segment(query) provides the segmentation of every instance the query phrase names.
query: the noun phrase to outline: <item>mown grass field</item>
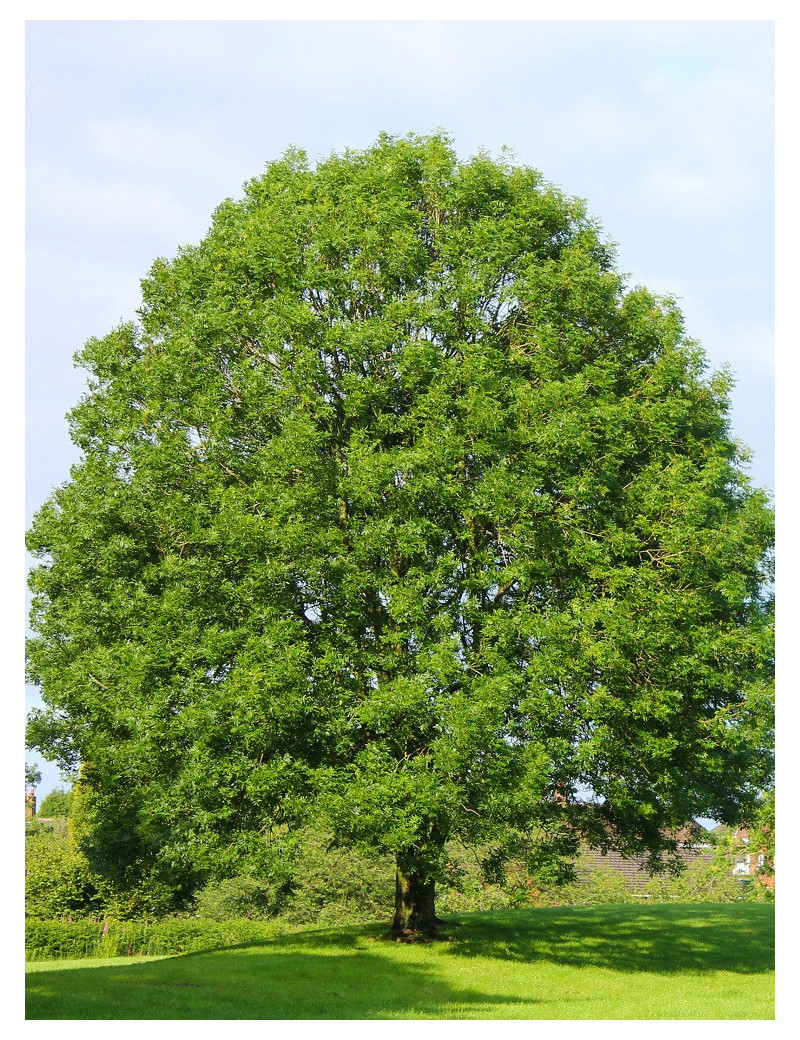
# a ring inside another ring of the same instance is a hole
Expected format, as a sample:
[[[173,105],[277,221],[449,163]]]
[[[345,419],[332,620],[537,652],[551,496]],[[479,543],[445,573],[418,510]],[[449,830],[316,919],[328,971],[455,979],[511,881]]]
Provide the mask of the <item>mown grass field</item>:
[[[34,962],[27,965],[27,1019],[561,1019],[770,1019],[774,1017],[774,905],[740,903],[730,904],[619,906],[498,911],[464,915],[447,942],[408,946],[379,939],[377,927],[308,928],[244,947],[166,958]]]

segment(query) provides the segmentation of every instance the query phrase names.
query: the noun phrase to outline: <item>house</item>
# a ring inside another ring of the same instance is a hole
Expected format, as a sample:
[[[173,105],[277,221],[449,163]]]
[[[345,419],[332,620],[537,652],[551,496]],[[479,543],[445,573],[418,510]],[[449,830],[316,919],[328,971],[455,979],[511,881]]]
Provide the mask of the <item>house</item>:
[[[579,859],[576,863],[576,869],[579,880],[594,871],[611,871],[623,880],[625,889],[634,894],[641,893],[652,879],[646,865],[646,857],[626,857],[613,849],[604,853],[596,849],[584,848]],[[713,846],[708,832],[698,824],[692,822],[679,830],[674,836],[678,843],[675,856],[687,865],[699,861],[711,863],[713,855]]]
[[[769,858],[766,836],[754,833],[747,826],[733,829],[721,824],[712,831],[717,840],[726,838],[730,840],[734,853],[732,872],[736,877],[757,879],[760,884],[771,888],[775,887],[774,864]]]

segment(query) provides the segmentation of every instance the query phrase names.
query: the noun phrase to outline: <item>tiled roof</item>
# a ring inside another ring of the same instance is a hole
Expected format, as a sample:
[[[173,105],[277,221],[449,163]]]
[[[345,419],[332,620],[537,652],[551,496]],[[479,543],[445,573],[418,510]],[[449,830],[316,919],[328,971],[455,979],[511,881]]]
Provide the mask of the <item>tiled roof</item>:
[[[590,869],[612,870],[625,878],[626,888],[632,891],[644,888],[651,879],[651,875],[644,866],[646,861],[644,857],[624,857],[618,852],[611,850],[605,854],[596,850],[584,849],[576,865],[578,879]],[[699,858],[710,861],[712,853],[705,849],[679,849],[675,855],[688,864]]]

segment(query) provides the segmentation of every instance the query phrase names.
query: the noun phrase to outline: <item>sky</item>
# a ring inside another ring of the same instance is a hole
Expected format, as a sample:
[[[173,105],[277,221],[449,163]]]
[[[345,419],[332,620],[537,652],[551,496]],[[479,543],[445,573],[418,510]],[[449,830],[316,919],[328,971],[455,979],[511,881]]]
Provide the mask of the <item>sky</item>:
[[[214,208],[293,144],[302,147],[313,161],[343,149],[368,147],[382,131],[399,134],[447,130],[464,158],[483,148],[496,155],[504,145],[569,194],[583,198],[617,249],[619,267],[633,284],[678,297],[689,334],[704,346],[712,370],[728,365],[737,381],[732,398],[732,432],[752,449],[750,472],[755,485],[774,489],[775,205],[774,23],[767,21],[507,21],[29,21],[25,33],[25,172],[26,218],[25,365],[26,525],[79,456],[69,440],[65,415],[83,392],[83,375],[71,363],[84,341],[136,316],[140,281],[154,260],[204,237]],[[56,768],[29,754],[43,768],[40,796],[63,784]],[[26,705],[40,704],[36,690],[27,689]]]

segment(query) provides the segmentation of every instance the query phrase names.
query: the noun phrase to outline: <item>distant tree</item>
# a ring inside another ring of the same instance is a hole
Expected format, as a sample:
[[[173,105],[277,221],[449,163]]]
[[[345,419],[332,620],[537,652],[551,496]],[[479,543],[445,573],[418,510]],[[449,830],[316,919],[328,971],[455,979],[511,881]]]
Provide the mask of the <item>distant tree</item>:
[[[764,856],[764,861],[759,870],[759,874],[764,878],[774,877],[775,871],[775,838],[776,816],[776,798],[774,785],[770,790],[765,791],[752,817],[751,832],[751,843],[756,854]]]
[[[731,864],[740,860],[756,882],[756,892],[766,889],[772,894],[775,882],[775,791],[774,786],[762,793],[759,802],[740,828],[723,830],[718,836],[718,845],[725,851]]]
[[[96,894],[85,860],[66,834],[58,832],[52,826],[33,821],[25,830],[25,917],[45,919],[87,915],[98,909]]]
[[[187,891],[206,877],[269,872],[291,829],[310,814],[331,826],[336,840],[395,857],[395,935],[436,934],[435,884],[445,876],[447,839],[493,846],[498,864],[521,834],[530,837],[534,868],[559,873],[581,839],[658,859],[674,847],[667,833],[695,815],[739,821],[772,770],[767,728],[771,666],[771,512],[766,494],[751,488],[729,428],[727,375],[711,375],[674,302],[626,285],[583,205],[544,182],[536,171],[482,155],[459,162],[445,137],[392,139],[309,166],[302,152],[292,151],[218,208],[206,239],[154,264],[144,284],[140,321],[88,342],[78,358],[92,379],[69,424],[83,459],[35,518],[27,543],[36,557],[29,668],[47,706],[30,717],[30,745],[81,773],[90,849],[124,872],[146,863]]]
[[[35,788],[41,781],[41,771],[37,766],[26,763],[25,770],[25,784],[26,788]]]
[[[69,817],[70,815],[73,792],[60,789],[55,789],[48,794],[42,801],[39,807],[39,815],[46,818],[55,817]]]

